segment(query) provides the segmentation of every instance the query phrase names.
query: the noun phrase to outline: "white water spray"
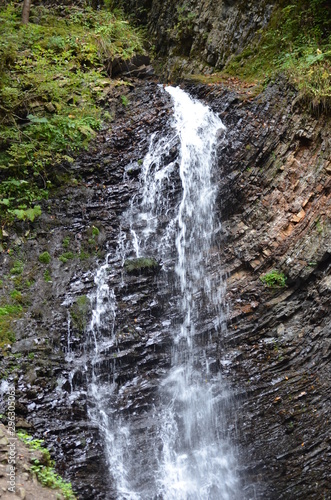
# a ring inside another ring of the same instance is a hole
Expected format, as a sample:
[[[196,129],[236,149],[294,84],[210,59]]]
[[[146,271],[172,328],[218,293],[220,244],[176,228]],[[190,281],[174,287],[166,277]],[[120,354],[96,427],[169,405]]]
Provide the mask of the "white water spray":
[[[225,128],[220,119],[207,107],[190,97],[179,88],[166,87],[174,103],[174,116],[172,127],[161,137],[155,135],[151,138],[150,149],[143,162],[141,181],[142,197],[133,201],[126,215],[129,227],[130,250],[135,256],[156,255],[163,260],[164,273],[175,271],[176,279],[173,292],[177,299],[178,322],[165,322],[173,339],[170,371],[160,382],[159,394],[152,417],[157,431],[143,437],[147,442],[148,456],[140,457],[139,446],[134,440],[129,416],[124,421],[108,403],[114,399],[116,364],[114,360],[107,382],[99,380],[98,365],[105,347],[115,343],[116,298],[113,291],[108,288],[106,275],[107,263],[98,271],[96,278],[97,293],[93,298],[94,308],[90,331],[95,350],[90,388],[93,404],[89,415],[99,426],[105,437],[105,446],[112,479],[116,487],[116,499],[165,500],[233,500],[238,498],[238,482],[235,472],[236,462],[228,440],[223,415],[228,395],[218,371],[210,368],[210,360],[204,347],[199,346],[200,326],[207,311],[214,311],[207,330],[218,336],[224,321],[222,314],[224,295],[221,275],[217,283],[212,283],[208,275],[207,265],[215,226],[215,208],[217,184],[213,179],[215,172],[215,147]],[[143,460],[141,467],[149,467],[149,486],[139,483],[139,465],[136,458]],[[122,233],[119,237],[119,248],[127,249],[126,238]]]

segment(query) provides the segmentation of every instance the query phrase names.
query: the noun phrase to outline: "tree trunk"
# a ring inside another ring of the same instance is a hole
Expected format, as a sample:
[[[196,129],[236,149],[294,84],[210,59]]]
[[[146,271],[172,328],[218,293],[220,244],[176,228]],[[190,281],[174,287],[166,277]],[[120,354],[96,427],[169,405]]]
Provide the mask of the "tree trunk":
[[[24,0],[22,14],[22,24],[28,24],[29,20],[30,9],[31,5],[31,0]]]

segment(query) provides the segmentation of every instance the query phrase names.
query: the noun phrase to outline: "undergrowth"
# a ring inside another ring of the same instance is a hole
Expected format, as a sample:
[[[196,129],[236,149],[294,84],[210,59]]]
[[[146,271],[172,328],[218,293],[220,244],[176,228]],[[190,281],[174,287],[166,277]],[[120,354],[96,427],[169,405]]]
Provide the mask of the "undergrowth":
[[[41,5],[32,6],[29,25],[21,25],[21,4],[11,1],[0,8],[0,214],[3,224],[15,218],[32,221],[41,214],[40,200],[47,197],[52,186],[62,184],[65,169],[70,172],[70,167],[78,151],[86,147],[104,122],[111,119],[109,113],[103,111],[102,106],[112,83],[105,70],[106,63],[116,57],[127,59],[143,50],[141,35],[126,22],[119,13],[115,14],[106,10],[93,11],[88,5],[84,9],[73,5],[50,9]]]
[[[31,472],[35,473],[38,480],[42,485],[51,488],[60,490],[65,500],[75,500],[76,498],[72,490],[71,484],[63,480],[61,476],[55,472],[54,463],[51,459],[49,450],[43,446],[44,442],[43,440],[33,438],[29,435],[19,430],[18,436],[27,446],[29,449],[41,452],[42,456],[42,460],[34,459],[33,464],[30,468]]]
[[[297,2],[282,1],[275,8],[267,28],[260,30],[254,42],[239,55],[233,58],[225,69],[227,73],[242,77],[246,79],[264,79],[266,83],[278,73],[285,73],[300,92],[301,97],[313,111],[331,111],[331,6],[327,0],[301,0]]]

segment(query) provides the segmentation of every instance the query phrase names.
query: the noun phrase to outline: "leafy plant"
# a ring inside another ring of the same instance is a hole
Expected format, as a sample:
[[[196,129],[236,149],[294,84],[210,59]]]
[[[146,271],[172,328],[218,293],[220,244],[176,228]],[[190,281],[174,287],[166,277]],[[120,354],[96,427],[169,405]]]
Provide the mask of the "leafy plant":
[[[175,38],[182,39],[191,35],[192,35],[194,26],[194,21],[196,17],[196,13],[192,11],[188,3],[185,1],[183,5],[178,5],[176,9],[177,11],[177,23],[174,28],[173,35]]]
[[[10,0],[0,7],[0,217],[7,223],[15,219],[33,222],[41,213],[41,206],[38,202],[47,197],[51,188],[62,183],[63,170],[70,173],[70,166],[79,151],[87,147],[100,128],[103,120],[111,120],[111,115],[103,112],[101,104],[105,99],[112,83],[105,70],[106,63],[116,57],[126,59],[143,50],[142,35],[125,21],[121,15],[102,9],[96,11],[86,5],[82,7],[74,6],[67,9],[48,8],[42,5],[32,5],[29,24],[22,26],[20,17],[21,13],[14,2]]]
[[[56,472],[54,468],[54,463],[51,459],[49,450],[43,446],[44,441],[39,439],[35,439],[26,433],[19,431],[17,436],[32,450],[37,450],[43,454],[42,464],[38,459],[34,459],[30,470],[35,473],[38,480],[44,486],[54,489],[59,489],[66,500],[75,500],[76,498],[72,490],[72,487],[70,483],[64,481],[62,477],[58,474]]]
[[[120,96],[121,100],[123,106],[128,106],[129,102],[128,98],[124,95],[122,95]]]
[[[158,271],[160,267],[159,263],[153,258],[136,258],[134,259],[127,259],[124,263],[124,267],[125,271],[129,274],[136,274],[153,272],[153,273]]]
[[[276,270],[273,270],[268,273],[260,277],[260,279],[267,287],[272,288],[282,288],[286,286],[286,282],[287,278],[286,277],[283,273]]]

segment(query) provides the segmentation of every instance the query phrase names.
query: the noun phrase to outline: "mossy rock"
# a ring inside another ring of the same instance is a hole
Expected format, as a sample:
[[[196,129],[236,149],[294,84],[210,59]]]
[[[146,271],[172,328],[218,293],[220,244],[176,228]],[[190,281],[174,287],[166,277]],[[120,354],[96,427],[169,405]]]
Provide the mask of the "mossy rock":
[[[86,329],[91,307],[89,298],[85,295],[81,295],[83,296],[78,297],[75,302],[70,309],[70,314],[74,327],[76,327],[80,333],[83,333]]]
[[[150,274],[154,274],[160,270],[160,264],[153,258],[138,258],[134,259],[127,259],[124,263],[124,267],[125,271],[129,274],[136,275],[144,274],[146,275]]]

